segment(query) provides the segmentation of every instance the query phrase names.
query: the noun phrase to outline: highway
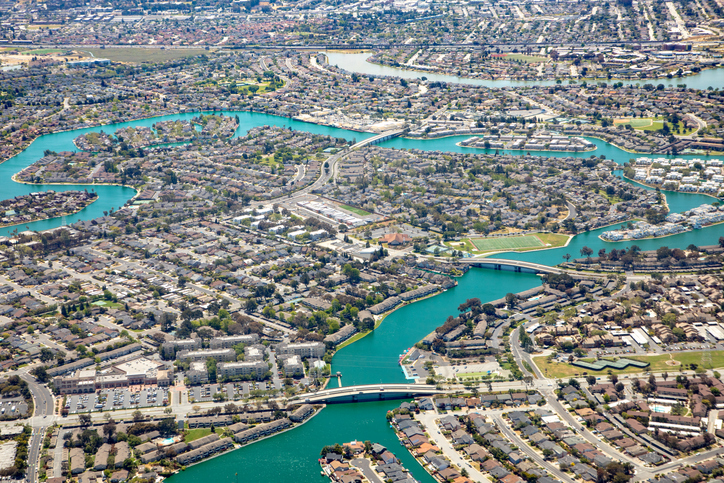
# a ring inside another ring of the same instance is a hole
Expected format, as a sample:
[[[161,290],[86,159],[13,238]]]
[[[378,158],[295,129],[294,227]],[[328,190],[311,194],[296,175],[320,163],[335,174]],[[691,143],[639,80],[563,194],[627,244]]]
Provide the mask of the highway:
[[[328,43],[306,44],[277,44],[273,43],[237,45],[233,44],[225,44],[225,48],[231,50],[291,50],[295,49],[314,50],[385,50],[403,48],[430,48],[469,49],[488,50],[492,47],[516,47],[520,50],[528,47],[538,50],[544,47],[581,47],[580,42],[544,42],[538,43],[534,42],[497,42],[478,45],[461,42],[431,42],[401,43]],[[21,45],[42,48],[72,49],[119,48],[157,49],[162,47],[166,49],[196,49],[206,47],[219,47],[216,45],[196,44],[188,46],[154,44],[155,45],[135,45],[125,44],[121,45],[105,44],[70,44],[40,43],[29,42]],[[667,40],[650,40],[646,41],[634,40],[630,41],[622,40],[615,41],[601,41],[585,44],[589,48],[626,45],[631,46],[656,46],[671,42]],[[708,39],[707,44],[720,45],[722,41]],[[15,45],[10,43],[6,45]]]

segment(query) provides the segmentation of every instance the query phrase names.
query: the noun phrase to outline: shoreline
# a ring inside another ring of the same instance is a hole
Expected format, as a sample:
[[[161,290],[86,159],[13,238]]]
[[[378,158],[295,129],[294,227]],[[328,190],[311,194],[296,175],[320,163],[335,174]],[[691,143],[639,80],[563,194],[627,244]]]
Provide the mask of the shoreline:
[[[630,181],[641,185],[654,190],[658,189],[662,194],[665,198],[664,192],[666,191],[687,194],[692,194],[708,196],[713,198],[717,201],[719,201],[719,197],[716,196],[709,193],[695,192],[696,193],[686,192],[682,192],[670,190],[663,189],[662,187],[647,184],[643,182],[629,178],[622,173],[621,177]],[[668,203],[666,202],[665,204],[668,210]]]
[[[233,453],[233,452],[252,445],[256,443],[288,432],[302,426],[322,412],[322,410],[326,408],[326,404],[323,404],[321,408],[320,408],[312,415],[303,421],[288,428],[270,435],[263,437],[242,445],[236,446],[231,449],[217,453],[210,457],[193,463],[189,465],[185,465],[167,477],[163,478],[162,481],[186,470],[187,469],[197,465],[211,461],[216,458],[224,455]],[[238,443],[234,442],[235,446]]]
[[[433,66],[428,67],[431,70],[419,70],[405,64],[392,65],[369,60],[377,55],[373,50],[373,54],[364,61],[381,67],[397,69],[423,74],[431,74],[448,76],[466,80],[492,82],[554,82],[561,81],[561,85],[565,82],[573,81],[573,85],[580,85],[584,82],[600,82],[613,83],[622,81],[629,82],[638,82],[661,81],[666,80],[673,83],[675,79],[680,80],[684,80],[688,77],[697,75],[706,70],[714,70],[723,66],[713,67],[702,67],[698,73],[693,72],[684,76],[673,77],[670,79],[665,75],[661,77],[655,77],[643,79],[632,79],[599,77],[582,77],[577,79],[573,79],[569,77],[563,78],[544,78],[524,79],[502,78],[486,78],[461,76],[438,70]],[[442,47],[432,45],[431,48],[440,48]],[[363,51],[357,53],[363,53],[367,51]],[[336,50],[328,50],[336,52]]]
[[[660,236],[651,236],[643,238],[634,239],[632,238],[619,240],[615,241],[605,240],[599,234],[598,238],[605,242],[616,243],[620,242],[633,241],[645,240],[654,239],[661,239],[673,236],[695,231],[697,229],[691,228],[682,232],[676,233]],[[702,229],[724,224],[724,221],[708,224],[701,227]]]
[[[39,219],[27,221],[21,223],[5,225],[0,224],[0,229],[18,226],[25,224],[33,223],[43,221],[53,220],[59,218],[63,218],[67,216],[73,216],[79,213],[90,206],[94,203],[99,200],[100,196],[96,192],[96,197],[89,203],[76,212],[72,213],[65,214],[49,218]],[[35,231],[34,229],[30,231]]]
[[[367,336],[371,334],[381,326],[384,320],[395,311],[402,308],[427,299],[432,298],[445,292],[445,288],[434,293],[411,301],[405,302],[388,311],[381,314],[379,320],[375,321],[375,325],[373,329],[368,331],[361,337],[346,344],[350,339],[354,338],[354,336],[341,344],[339,348],[335,348],[335,355],[338,351],[363,339]],[[362,334],[358,333],[357,335]]]
[[[495,148],[491,147],[489,148],[474,146],[470,146],[464,145],[460,142],[455,144],[461,148],[476,149],[487,149],[485,150],[494,149],[499,149],[513,151],[531,151],[526,149],[504,147],[502,148]],[[599,147],[594,145],[593,149],[589,149],[578,151],[557,150],[549,149],[537,149],[533,151],[540,152],[559,152],[566,153],[570,152],[575,154],[578,153],[592,152],[597,150]],[[418,138],[409,138],[412,139],[420,139]],[[436,137],[431,139],[437,139]]]

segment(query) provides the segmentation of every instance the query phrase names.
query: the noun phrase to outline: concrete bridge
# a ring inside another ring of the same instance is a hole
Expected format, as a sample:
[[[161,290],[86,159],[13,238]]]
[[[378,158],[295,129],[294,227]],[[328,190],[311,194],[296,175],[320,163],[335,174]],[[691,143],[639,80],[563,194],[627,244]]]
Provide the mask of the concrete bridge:
[[[553,273],[558,274],[563,273],[567,273],[575,278],[606,278],[606,274],[602,274],[586,272],[585,273],[572,270],[523,261],[492,258],[472,258],[468,259],[461,259],[456,263],[465,264],[471,266],[496,270],[505,270],[525,273],[546,274]]]
[[[399,129],[395,130],[390,130],[379,134],[369,138],[363,140],[353,145],[350,149],[353,149],[369,145],[377,144],[393,138],[399,136],[406,131],[403,129]]]
[[[329,389],[325,389],[312,394],[303,394],[295,397],[291,400],[313,404],[318,403],[333,403],[374,401],[392,399],[403,399],[427,395],[442,394],[446,392],[431,385],[403,384],[374,384],[372,385],[360,385]]]
[[[473,258],[471,259],[462,259],[457,263],[484,268],[499,270],[504,270],[529,273],[564,273],[566,270],[555,267],[529,262],[514,260],[491,258]]]

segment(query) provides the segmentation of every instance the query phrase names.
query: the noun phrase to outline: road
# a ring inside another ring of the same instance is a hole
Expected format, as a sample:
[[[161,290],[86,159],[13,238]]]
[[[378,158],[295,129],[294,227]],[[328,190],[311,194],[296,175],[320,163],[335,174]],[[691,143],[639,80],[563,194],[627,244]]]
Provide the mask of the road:
[[[455,450],[451,443],[441,432],[437,423],[434,421],[441,416],[436,412],[427,411],[416,415],[415,417],[434,441],[437,446],[442,450],[443,454],[451,460],[453,464],[457,465],[459,469],[466,469],[470,478],[475,481],[482,482],[489,481],[487,477],[481,472],[472,466],[463,458],[459,452]]]
[[[33,432],[29,443],[28,452],[28,467],[26,473],[26,478],[29,483],[35,483],[39,481],[38,468],[39,460],[46,427],[42,427],[38,428],[33,428]]]
[[[525,329],[526,322],[516,328],[511,334],[510,339],[510,343],[511,351],[517,364],[525,376],[531,376],[537,379],[544,380],[548,380],[541,372],[537,366],[533,362],[531,356],[528,352],[524,351],[520,345],[519,332]],[[528,364],[533,369],[533,373],[527,370],[524,362]]]
[[[47,387],[38,383],[34,377],[25,372],[19,372],[18,376],[27,382],[34,402],[34,412],[29,421],[32,427],[33,431],[28,448],[28,461],[27,480],[31,483],[36,483],[38,480],[38,466],[45,430],[52,423],[54,410],[54,400],[53,396]]]
[[[563,221],[569,220],[569,219],[573,220],[575,219],[577,215],[577,211],[574,205],[568,201],[566,199],[566,203],[569,213]]]
[[[505,437],[532,459],[535,463],[544,468],[552,475],[556,477],[559,481],[563,481],[567,483],[574,483],[574,480],[564,473],[554,465],[547,461],[524,441],[513,431],[509,427],[501,415],[497,414],[490,416]]]
[[[577,430],[578,434],[595,447],[612,459],[621,461],[631,463],[636,471],[637,478],[646,479],[653,478],[655,474],[648,468],[642,465],[640,460],[624,454],[616,450],[595,436],[584,426],[579,423],[575,417],[571,415],[561,403],[554,392],[553,388],[549,388],[541,391],[551,407],[566,424]]]

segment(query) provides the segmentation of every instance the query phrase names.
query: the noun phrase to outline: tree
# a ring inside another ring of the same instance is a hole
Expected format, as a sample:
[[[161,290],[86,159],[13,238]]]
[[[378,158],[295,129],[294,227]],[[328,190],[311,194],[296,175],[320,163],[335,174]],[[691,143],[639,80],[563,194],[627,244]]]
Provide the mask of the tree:
[[[360,270],[351,266],[350,264],[345,264],[342,269],[342,273],[349,278],[351,283],[357,283],[360,279]]]
[[[43,362],[47,362],[53,359],[54,356],[52,351],[48,348],[46,347],[42,347],[40,353],[40,360]]]
[[[254,298],[250,298],[246,300],[245,308],[247,312],[255,312],[258,306],[257,302]]]
[[[165,435],[171,434],[175,434],[177,431],[177,425],[174,418],[164,418],[158,425],[158,431]]]
[[[593,250],[590,248],[586,246],[585,246],[580,249],[581,256],[582,255],[588,258],[588,262],[590,263],[590,258],[593,253]]]
[[[143,413],[139,410],[137,410],[132,413],[133,421],[138,422],[143,421],[144,419]]]
[[[44,383],[48,382],[50,378],[48,374],[45,366],[38,366],[31,371],[32,373],[39,382]]]
[[[79,423],[82,427],[86,427],[90,425],[92,421],[91,420],[91,415],[89,414],[84,413],[79,415]]]
[[[105,437],[109,440],[111,439],[116,430],[116,426],[115,422],[111,419],[106,424],[102,426],[102,430],[104,434]]]
[[[505,300],[507,305],[509,309],[512,309],[515,305],[516,298],[515,294],[511,293],[507,293],[505,297]]]

